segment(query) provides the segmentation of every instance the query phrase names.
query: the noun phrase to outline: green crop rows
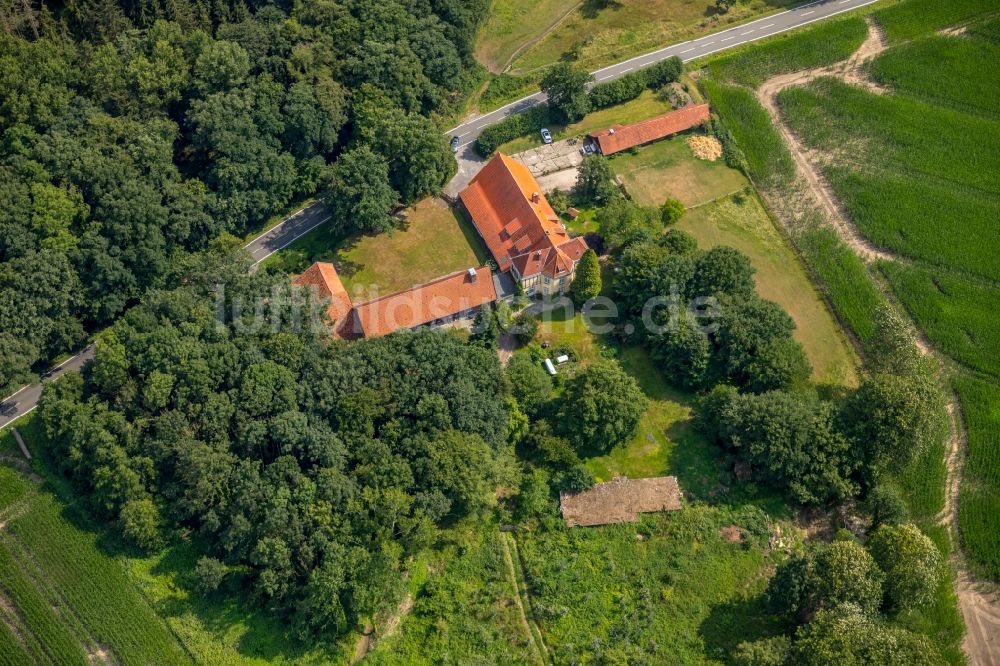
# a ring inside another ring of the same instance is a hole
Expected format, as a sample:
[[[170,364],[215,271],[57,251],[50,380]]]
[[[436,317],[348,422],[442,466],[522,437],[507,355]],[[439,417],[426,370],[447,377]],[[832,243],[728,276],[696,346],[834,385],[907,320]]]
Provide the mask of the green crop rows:
[[[1000,96],[996,95],[1000,87],[1000,67],[982,65],[986,63],[1000,63],[1000,44],[994,44],[984,40],[950,36],[929,36],[889,50],[869,66],[870,74],[876,81],[898,92],[934,103],[950,106],[959,110],[986,115],[1000,120]]]
[[[867,35],[867,26],[861,17],[852,18],[821,24],[807,31],[783,35],[744,47],[713,60],[709,65],[709,71],[714,78],[756,87],[769,77],[779,74],[829,65],[847,59],[863,42]]]
[[[959,363],[994,379],[1000,377],[1000,259],[995,252],[1000,235],[1000,76],[991,64],[1000,59],[995,2],[964,0],[947,3],[910,0],[876,12],[892,43],[912,40],[889,49],[869,65],[870,74],[895,94],[881,95],[831,79],[820,79],[804,87],[787,89],[778,96],[782,112],[791,127],[808,147],[820,150],[831,158],[823,172],[853,221],[869,240],[903,259],[878,264],[879,271],[933,346]],[[962,376],[956,383],[968,426],[969,462],[961,485],[959,523],[970,560],[989,576],[1000,577],[1000,545],[995,538],[1000,529],[1000,390],[994,382]],[[940,502],[941,450],[921,474],[909,469],[897,478],[918,518],[926,517]],[[831,301],[846,292],[845,277],[828,265],[820,271],[824,280],[834,279]],[[971,20],[968,37],[933,36],[935,30]],[[810,241],[799,241],[808,256],[822,253],[822,247],[810,252]],[[976,23],[977,14],[989,9],[995,13]]]
[[[995,0],[910,0],[874,12],[874,16],[885,31],[887,38],[892,42],[913,38],[943,28],[966,21],[986,12],[997,11],[998,7]]]
[[[1000,376],[1000,324],[998,320],[997,305],[1000,301],[1000,289],[989,285],[975,282],[948,273],[914,266],[905,266],[898,263],[885,263],[879,267],[907,309],[930,340],[943,352],[963,364],[991,375]]]
[[[123,663],[162,664],[189,663],[188,659],[166,627],[135,589],[118,563],[98,548],[96,535],[78,528],[66,520],[65,508],[51,494],[37,489],[8,468],[0,467],[0,487],[17,489],[17,499],[5,492],[3,496],[10,515],[0,536],[0,588],[24,619],[22,638],[35,663],[87,664],[86,651],[105,649]]]
[[[1000,577],[1000,542],[997,537],[1000,532],[1000,387],[964,375],[955,380],[963,407],[969,435],[968,461],[963,474],[963,483],[959,500],[960,510],[959,517],[963,542],[972,559],[980,564],[986,574],[995,578]]]
[[[854,333],[862,344],[870,340],[874,328],[873,315],[885,301],[869,276],[863,263],[831,228],[814,223],[809,223],[795,235],[795,240],[798,248],[838,316]]]
[[[752,92],[742,87],[721,84],[707,79],[703,85],[714,106],[747,158],[752,176],[763,185],[773,185],[788,181],[794,176],[794,164],[780,134],[772,124],[766,111],[757,100]]]

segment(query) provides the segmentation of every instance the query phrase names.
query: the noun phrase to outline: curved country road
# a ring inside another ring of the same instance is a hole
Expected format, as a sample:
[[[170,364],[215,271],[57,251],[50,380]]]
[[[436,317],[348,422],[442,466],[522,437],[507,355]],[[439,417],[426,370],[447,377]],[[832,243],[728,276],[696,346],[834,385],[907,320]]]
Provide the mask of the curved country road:
[[[790,30],[874,3],[879,0],[820,0],[696,39],[676,44],[592,72],[596,82],[608,81],[676,55],[685,62]],[[460,136],[459,172],[447,189],[458,191],[473,177],[475,165],[481,162],[473,153],[471,145],[485,128],[505,118],[528,109],[544,101],[546,96],[540,92],[511,103],[494,111],[474,117],[448,131],[447,136]],[[329,215],[322,203],[315,203],[299,211],[244,246],[255,261],[254,266],[329,219]],[[0,402],[0,428],[32,411],[37,405],[43,382],[53,381],[70,371],[77,371],[93,356],[94,350],[92,344],[43,376],[41,382],[26,386]]]

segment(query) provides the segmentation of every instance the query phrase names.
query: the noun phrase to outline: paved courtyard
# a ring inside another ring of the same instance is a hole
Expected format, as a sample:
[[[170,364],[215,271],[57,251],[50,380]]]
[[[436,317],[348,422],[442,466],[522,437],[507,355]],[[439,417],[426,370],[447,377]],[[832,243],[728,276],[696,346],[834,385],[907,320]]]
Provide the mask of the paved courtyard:
[[[584,161],[580,150],[583,145],[583,138],[570,138],[534,148],[511,156],[525,164],[536,178],[549,174],[578,167]]]

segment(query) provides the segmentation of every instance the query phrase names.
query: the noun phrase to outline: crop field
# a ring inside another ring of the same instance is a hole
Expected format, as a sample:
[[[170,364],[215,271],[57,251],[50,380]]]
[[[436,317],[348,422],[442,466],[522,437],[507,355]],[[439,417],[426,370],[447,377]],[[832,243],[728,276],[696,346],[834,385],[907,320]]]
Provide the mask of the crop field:
[[[995,18],[980,21],[968,27],[968,33],[972,36],[989,42],[993,44],[1000,45],[1000,15]]]
[[[959,505],[959,522],[964,546],[971,557],[988,577],[1000,578],[1000,541],[996,538],[1000,531],[1000,386],[960,374],[955,383],[962,403],[969,435],[968,459],[964,470]]]
[[[905,266],[896,262],[888,262],[880,265],[881,270],[904,305],[933,344],[950,357],[974,369],[1000,377],[1000,329],[997,318],[997,305],[1000,301],[1000,288],[980,282],[964,279],[944,271],[937,271],[914,266]]]
[[[76,516],[52,495],[6,467],[0,467],[0,488],[4,488],[0,518],[0,593],[5,602],[0,607],[0,626],[5,627],[0,639],[15,649],[11,654],[28,655],[30,663],[84,664],[111,659],[118,663],[169,664],[189,663],[189,659],[165,625],[132,584],[119,563],[100,549],[97,535],[78,527],[66,518]]]
[[[739,642],[773,634],[781,629],[757,595],[766,583],[771,557],[766,550],[768,520],[754,507],[736,510],[698,506],[671,513],[643,516],[637,523],[588,528],[566,528],[519,534],[518,539],[534,608],[541,630],[556,663],[674,663],[695,664],[724,662],[732,648]],[[731,543],[719,531],[733,524],[742,528],[747,538],[745,543]]]
[[[809,86],[788,88],[779,94],[778,101],[783,115],[796,133],[808,146],[826,151],[856,167],[863,165],[869,170],[882,171],[924,180],[931,179],[985,194],[1000,195],[1000,123],[897,95],[876,95],[860,87],[850,86],[832,78],[815,79]]]
[[[912,38],[967,21],[987,12],[995,12],[998,8],[995,0],[949,0],[945,2],[938,0],[906,0],[906,1],[877,10],[872,14],[883,28],[890,42],[896,42]]]
[[[993,248],[996,237],[996,220],[1000,219],[1000,197],[965,188],[948,182],[896,174],[887,170],[870,173],[832,165],[823,171],[862,234],[877,246],[901,256],[945,267],[951,267],[990,279],[1000,279],[1000,266]]]
[[[740,171],[729,168],[721,158],[714,161],[696,159],[686,141],[689,135],[685,134],[640,147],[635,154],[624,153],[614,156],[611,163],[613,169],[623,180],[630,196],[637,202],[645,206],[660,206],[669,197],[678,198],[688,209],[740,191],[749,184]]]
[[[982,63],[1000,63],[1000,43],[993,43],[973,33],[974,38],[932,35],[888,50],[870,64],[869,73],[873,79],[899,93],[958,110],[1000,119],[1000,69]]]
[[[873,282],[861,260],[840,238],[834,230],[822,225],[815,220],[805,222],[795,235],[796,244],[806,264],[817,280],[818,286],[828,299],[841,321],[845,323],[862,344],[870,340],[874,332],[873,314],[886,301]]]
[[[853,17],[843,20],[825,21],[808,30],[785,34],[737,49],[715,58],[708,65],[709,72],[715,79],[757,87],[768,78],[774,75],[829,65],[846,59],[858,49],[868,35],[867,25],[861,17]]]
[[[497,525],[490,524],[477,531],[465,530],[439,552],[440,568],[427,578],[414,600],[412,609],[402,621],[395,634],[381,642],[365,660],[364,664],[435,664],[443,662],[461,664],[514,663],[527,664],[536,662],[516,602],[516,594]]]
[[[773,126],[767,113],[750,90],[743,87],[721,84],[708,78],[704,83],[706,93],[738,144],[746,155],[751,174],[756,181],[765,186],[773,186],[790,181],[794,173],[794,162],[778,130]]]
[[[755,276],[758,291],[763,297],[779,303],[790,315],[797,325],[795,336],[802,344],[813,369],[813,379],[821,383],[842,386],[857,385],[856,359],[837,322],[811,283],[805,270],[786,239],[779,231],[757,198],[740,194],[690,211],[678,223],[678,228],[692,234],[704,250],[720,244],[737,248],[748,256],[757,272]]]

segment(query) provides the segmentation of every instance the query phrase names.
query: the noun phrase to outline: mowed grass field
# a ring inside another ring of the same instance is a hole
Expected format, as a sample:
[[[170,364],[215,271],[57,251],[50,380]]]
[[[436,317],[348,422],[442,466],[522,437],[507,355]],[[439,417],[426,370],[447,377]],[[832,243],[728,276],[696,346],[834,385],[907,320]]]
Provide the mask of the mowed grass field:
[[[678,224],[678,228],[692,234],[703,249],[725,244],[734,247],[748,255],[757,271],[756,282],[761,295],[782,305],[790,313],[798,328],[796,334],[814,368],[814,379],[819,382],[845,386],[857,385],[856,359],[837,322],[811,283],[808,275],[789,244],[755,196],[744,193],[750,184],[741,172],[728,167],[720,160],[711,162],[695,158],[683,135],[639,148],[638,153],[615,156],[611,161],[614,171],[623,179],[630,194],[639,204],[658,207],[668,197],[676,197],[691,208]]]
[[[101,663],[182,665],[193,662],[128,576],[119,559],[107,553],[102,537],[72,506],[65,505],[37,476],[33,482],[17,470],[0,464],[0,658],[0,662],[16,664],[82,664]],[[34,429],[31,421],[22,419],[17,425],[31,449]],[[11,450],[9,441],[4,441],[4,451]],[[7,431],[0,438],[13,439]]]
[[[763,297],[782,305],[796,323],[795,338],[801,342],[813,368],[813,379],[818,382],[840,386],[857,386],[857,359],[834,317],[811,282],[807,273],[788,242],[755,196],[739,196],[724,199],[689,212],[678,224],[678,228],[691,233],[705,250],[719,244],[737,248],[749,256],[757,272],[755,276],[758,291]]]
[[[701,160],[694,157],[686,141],[695,132],[660,141],[640,148],[635,154],[624,153],[614,156],[611,163],[615,173],[621,177],[631,197],[643,206],[661,206],[668,196],[678,199],[687,207],[691,208],[737,192],[747,186],[748,182],[741,172],[728,167],[721,158],[714,161]]]
[[[454,272],[483,265],[487,259],[485,249],[470,222],[439,199],[429,198],[404,211],[400,227],[390,234],[356,236],[345,239],[335,237],[325,225],[308,233],[264,262],[265,265],[290,274],[300,272],[316,261],[326,261],[334,264],[345,287],[357,303],[399,291]]]

